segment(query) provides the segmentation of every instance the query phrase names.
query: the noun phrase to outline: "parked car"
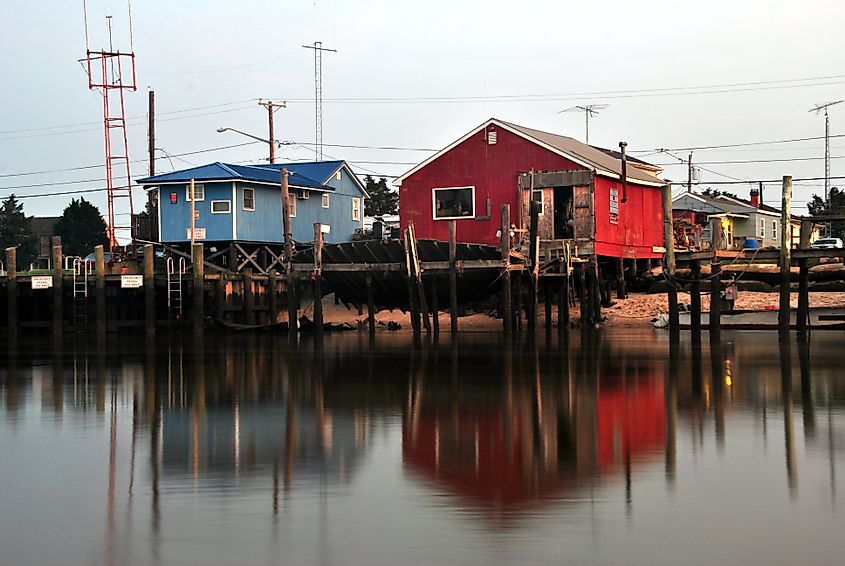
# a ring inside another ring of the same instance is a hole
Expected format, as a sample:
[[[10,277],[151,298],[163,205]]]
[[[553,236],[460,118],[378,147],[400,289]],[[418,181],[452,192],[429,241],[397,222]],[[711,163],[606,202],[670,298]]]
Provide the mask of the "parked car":
[[[811,244],[811,249],[839,249],[843,248],[843,240],[839,238],[822,238],[817,240]]]
[[[96,260],[96,253],[91,253],[84,258],[85,263],[95,264]],[[111,252],[105,250],[104,255],[104,262],[109,263],[112,259]]]

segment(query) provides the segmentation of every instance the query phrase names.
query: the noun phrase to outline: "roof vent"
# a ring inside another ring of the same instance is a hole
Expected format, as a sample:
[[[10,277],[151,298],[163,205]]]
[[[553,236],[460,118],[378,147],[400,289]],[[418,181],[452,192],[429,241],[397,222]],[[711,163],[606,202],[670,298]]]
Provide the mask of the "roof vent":
[[[488,145],[495,145],[497,142],[497,133],[495,130],[491,130],[487,132],[487,141]]]

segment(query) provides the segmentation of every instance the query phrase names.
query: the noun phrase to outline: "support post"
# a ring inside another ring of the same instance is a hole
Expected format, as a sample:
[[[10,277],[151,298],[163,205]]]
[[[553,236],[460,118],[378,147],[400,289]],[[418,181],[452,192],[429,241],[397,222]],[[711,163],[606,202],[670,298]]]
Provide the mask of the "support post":
[[[152,244],[146,244],[143,249],[144,267],[144,298],[145,328],[148,335],[155,335],[156,325],[155,300],[154,255],[154,249]]]
[[[95,292],[96,324],[98,337],[104,337],[106,330],[106,305],[104,248],[101,244],[95,247]]]
[[[375,305],[374,307],[372,272],[368,271],[367,270],[366,277],[367,308],[368,310],[368,329],[371,336],[375,334]]]
[[[782,201],[780,225],[780,291],[778,324],[780,333],[788,333],[790,325],[790,268],[791,264],[790,235],[790,213],[792,193],[792,176],[783,176]]]
[[[193,330],[196,336],[203,333],[204,313],[204,248],[202,243],[198,244],[194,243],[192,247],[193,272],[192,307],[192,314]]]
[[[214,290],[214,317],[216,320],[223,321],[225,320],[226,294],[226,282],[225,275],[221,273],[219,278],[215,281]]]
[[[530,219],[529,224],[529,254],[531,265],[529,288],[528,307],[528,333],[529,337],[535,336],[538,314],[538,302],[539,266],[538,247],[539,243],[538,232],[538,220],[539,212],[537,203],[532,198],[529,202]]]
[[[280,172],[280,179],[282,199],[282,214],[285,250],[286,287],[287,297],[288,324],[289,336],[293,339],[298,331],[298,314],[295,277],[292,266],[293,245],[290,212],[289,176],[287,168],[282,168]]]
[[[321,223],[314,223],[314,250],[313,254],[314,258],[314,278],[313,282],[314,320],[313,322],[315,331],[318,335],[322,335],[323,327],[322,294],[322,287],[321,283],[322,275],[322,261],[323,239],[322,227]]]
[[[709,323],[709,331],[711,342],[720,340],[721,324],[721,306],[720,302],[721,284],[720,276],[721,270],[721,263],[716,256],[711,262],[710,300]]]
[[[553,318],[552,311],[552,288],[548,278],[544,278],[543,283],[544,300],[545,330],[547,335],[551,334]]]
[[[17,309],[18,305],[17,294],[17,290],[16,247],[8,247],[6,250],[6,262],[8,279],[7,282],[7,327],[10,335],[16,334],[18,327],[18,318]]]
[[[431,323],[429,319],[429,311],[426,296],[425,287],[422,278],[422,273],[418,251],[417,242],[414,225],[410,224],[408,230],[408,237],[410,249],[411,269],[412,274],[415,281],[418,298],[419,310],[422,317],[422,322],[427,334],[432,331]]]
[[[558,323],[559,331],[568,330],[570,317],[569,312],[569,261],[563,257],[560,262],[559,271],[561,275],[558,305]]]
[[[617,299],[627,299],[627,293],[624,274],[624,258],[620,257],[618,261],[617,274]]]
[[[691,336],[693,343],[700,344],[701,338],[701,280],[700,282],[701,268],[699,260],[693,260],[691,266],[691,284],[690,288],[691,308],[690,316],[691,330]]]
[[[278,320],[278,304],[277,281],[277,275],[275,269],[271,269],[268,274],[266,293],[268,298],[268,308],[269,324],[272,325],[276,324]]]
[[[663,218],[665,257],[664,271],[669,285],[668,299],[669,305],[669,326],[670,332],[675,338],[679,333],[679,318],[677,292],[675,277],[676,265],[674,249],[674,237],[672,207],[671,185],[664,185],[662,188],[662,198]]]
[[[450,306],[450,329],[452,334],[458,333],[458,313],[457,288],[456,231],[456,220],[449,220],[449,284]]]
[[[255,310],[255,299],[253,285],[253,273],[252,268],[245,268],[243,274],[243,307],[245,324],[250,325],[255,325],[256,321]]]
[[[602,282],[598,265],[598,259],[596,255],[591,259],[590,269],[592,280],[591,292],[592,298],[592,316],[594,324],[599,325],[602,319],[601,314],[602,301],[601,300],[601,290]]]
[[[503,204],[501,207],[501,217],[500,248],[503,264],[502,283],[501,287],[502,301],[503,332],[507,335],[512,332],[513,312],[511,292],[510,257],[510,204]]]
[[[62,266],[62,246],[59,244],[53,246],[53,319],[53,331],[54,335],[60,335],[63,330],[63,289]]]
[[[431,315],[431,322],[432,330],[435,336],[438,336],[440,332],[439,323],[439,300],[438,293],[437,276],[436,275],[428,277],[428,299]]]
[[[808,260],[804,258],[798,259],[799,267],[799,281],[797,317],[796,322],[798,331],[802,333],[806,332],[808,328],[809,316],[809,273]]]
[[[591,311],[589,306],[589,302],[587,294],[586,267],[586,263],[579,263],[577,269],[579,288],[580,312],[580,320],[582,328],[587,326]]]

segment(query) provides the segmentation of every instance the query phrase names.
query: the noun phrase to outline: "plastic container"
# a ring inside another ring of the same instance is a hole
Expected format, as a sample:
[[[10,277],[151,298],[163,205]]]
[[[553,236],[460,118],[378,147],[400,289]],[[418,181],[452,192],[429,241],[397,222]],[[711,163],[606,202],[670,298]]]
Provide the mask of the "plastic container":
[[[759,248],[759,244],[758,240],[754,239],[746,239],[744,243],[744,248],[746,249],[750,249],[755,250]]]

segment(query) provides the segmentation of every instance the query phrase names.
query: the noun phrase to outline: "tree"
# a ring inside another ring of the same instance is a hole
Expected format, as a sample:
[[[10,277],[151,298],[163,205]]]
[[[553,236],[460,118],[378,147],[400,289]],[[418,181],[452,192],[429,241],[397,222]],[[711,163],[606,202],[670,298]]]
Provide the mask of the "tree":
[[[829,207],[822,196],[813,195],[807,206],[809,212],[812,216],[839,215],[845,214],[845,191],[835,187],[831,187],[829,191]],[[830,222],[831,228],[831,232],[829,236],[834,237],[845,238],[845,221],[838,220]]]
[[[0,248],[4,250],[9,247],[17,247],[17,267],[28,266],[37,256],[36,236],[32,233],[31,224],[32,217],[26,217],[23,211],[23,204],[16,200],[15,195],[11,194],[0,206]]]
[[[72,199],[55,225],[54,232],[62,238],[63,253],[67,255],[85,256],[91,253],[96,245],[103,245],[107,247],[109,243],[106,224],[97,208],[82,197],[78,199]]]
[[[376,181],[369,175],[364,178],[366,190],[370,198],[366,200],[365,209],[365,215],[370,216],[378,216],[398,213],[399,196],[397,192],[390,189],[387,185],[387,181],[383,177]]]
[[[708,187],[702,191],[702,195],[714,198],[721,196],[725,196],[733,198],[738,198],[736,194],[727,191],[715,189]]]

